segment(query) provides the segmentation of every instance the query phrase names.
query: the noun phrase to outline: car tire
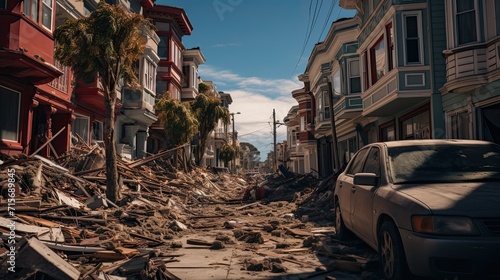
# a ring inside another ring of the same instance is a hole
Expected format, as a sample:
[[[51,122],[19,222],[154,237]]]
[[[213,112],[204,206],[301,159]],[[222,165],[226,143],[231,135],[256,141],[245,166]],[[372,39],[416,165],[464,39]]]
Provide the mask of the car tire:
[[[349,230],[346,227],[343,220],[340,209],[339,201],[337,200],[336,199],[335,206],[335,237],[340,240],[343,240],[347,238],[349,234]]]
[[[399,232],[392,221],[385,221],[380,228],[378,235],[378,251],[380,266],[384,279],[391,280],[401,280],[408,279],[410,276],[409,270],[406,259],[403,246]]]

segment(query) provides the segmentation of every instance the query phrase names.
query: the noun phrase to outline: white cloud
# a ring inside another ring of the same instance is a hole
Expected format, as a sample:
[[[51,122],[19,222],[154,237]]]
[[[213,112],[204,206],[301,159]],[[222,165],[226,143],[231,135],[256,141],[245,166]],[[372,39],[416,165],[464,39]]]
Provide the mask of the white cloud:
[[[224,44],[220,43],[221,44],[216,44],[211,46],[211,47],[216,48],[221,48],[235,46],[241,46],[241,44],[235,43],[228,43]]]
[[[212,80],[220,90],[230,94],[234,102],[229,106],[230,112],[239,112],[242,114],[235,114],[235,128],[238,133],[241,142],[249,142],[261,151],[261,159],[267,158],[267,153],[273,149],[273,109],[275,109],[277,122],[283,122],[283,119],[287,114],[291,107],[297,105],[297,101],[290,96],[292,91],[303,86],[300,82],[286,79],[265,79],[257,77],[244,77],[226,70],[219,70],[211,66],[203,65],[199,68],[203,80]],[[282,142],[286,137],[286,127],[283,125],[277,127],[277,142]],[[220,87],[224,84],[224,88]]]

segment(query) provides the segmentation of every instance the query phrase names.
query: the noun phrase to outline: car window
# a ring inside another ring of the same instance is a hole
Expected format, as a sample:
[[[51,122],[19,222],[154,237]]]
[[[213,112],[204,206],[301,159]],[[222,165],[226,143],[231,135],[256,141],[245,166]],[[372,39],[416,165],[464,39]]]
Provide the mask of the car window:
[[[449,144],[447,145],[427,145],[396,147],[392,147],[388,149],[388,153],[392,179],[393,183],[428,182],[440,182],[500,180],[500,146],[496,145]]]
[[[378,147],[372,147],[367,157],[363,170],[364,173],[373,173],[377,175],[378,176],[380,176],[380,151]]]
[[[368,148],[366,148],[359,151],[358,152],[352,160],[352,163],[346,173],[347,174],[353,175],[362,171],[363,164],[365,160],[365,157],[368,151]]]

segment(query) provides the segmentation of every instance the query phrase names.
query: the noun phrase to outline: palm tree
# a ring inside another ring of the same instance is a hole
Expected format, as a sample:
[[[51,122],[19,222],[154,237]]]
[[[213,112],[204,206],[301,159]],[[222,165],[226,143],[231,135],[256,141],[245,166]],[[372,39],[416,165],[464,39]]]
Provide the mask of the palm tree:
[[[115,108],[117,96],[117,86],[119,82],[128,87],[137,88],[138,84],[136,72],[137,62],[144,50],[146,44],[140,31],[144,28],[154,29],[153,25],[141,15],[130,13],[120,6],[106,4],[103,0],[96,10],[89,17],[66,21],[54,31],[54,35],[56,43],[55,57],[64,65],[71,67],[77,79],[83,80],[97,76],[101,84],[104,97],[105,109],[105,135],[104,140],[106,152],[106,171],[107,183],[106,194],[108,199],[115,202],[120,198],[117,167],[116,150],[114,133],[115,117]]]
[[[202,164],[203,156],[205,152],[206,144],[209,135],[216,127],[219,121],[221,121],[225,124],[229,124],[230,120],[230,115],[228,109],[222,106],[220,99],[212,95],[205,93],[200,93],[193,102],[192,109],[199,123],[198,130],[199,135],[198,144],[195,150],[195,163],[199,166]]]
[[[230,145],[224,144],[220,149],[219,155],[220,159],[224,161],[224,166],[227,167],[228,167],[228,163],[232,160],[236,158],[237,152],[237,148]]]
[[[180,146],[191,141],[196,133],[198,128],[198,122],[191,111],[189,103],[173,99],[170,99],[169,94],[165,93],[157,102],[155,105],[155,111],[165,131],[165,136],[169,146]],[[184,155],[184,147],[179,150],[181,151],[180,155]],[[174,164],[177,166],[177,157],[176,155]],[[186,164],[184,164],[186,169]]]

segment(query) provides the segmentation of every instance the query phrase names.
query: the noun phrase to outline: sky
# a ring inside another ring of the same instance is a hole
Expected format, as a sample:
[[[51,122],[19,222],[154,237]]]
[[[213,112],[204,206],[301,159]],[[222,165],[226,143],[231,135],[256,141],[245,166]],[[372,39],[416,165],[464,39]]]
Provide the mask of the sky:
[[[157,0],[156,4],[180,7],[184,9],[193,27],[192,34],[181,39],[187,49],[199,47],[206,59],[205,64],[201,65],[199,70],[201,79],[214,82],[218,90],[230,94],[233,101],[229,106],[230,113],[235,113],[234,122],[239,141],[251,143],[261,152],[261,160],[266,160],[268,152],[273,150],[273,108],[276,113],[276,122],[282,123],[291,107],[299,104],[291,95],[292,91],[303,87],[303,83],[298,80],[298,76],[304,72],[310,54],[315,44],[323,40],[328,32],[332,22],[340,18],[351,17],[355,14],[353,10],[345,10],[338,6],[338,0]],[[286,126],[277,124],[276,134],[278,144],[286,139]]]

